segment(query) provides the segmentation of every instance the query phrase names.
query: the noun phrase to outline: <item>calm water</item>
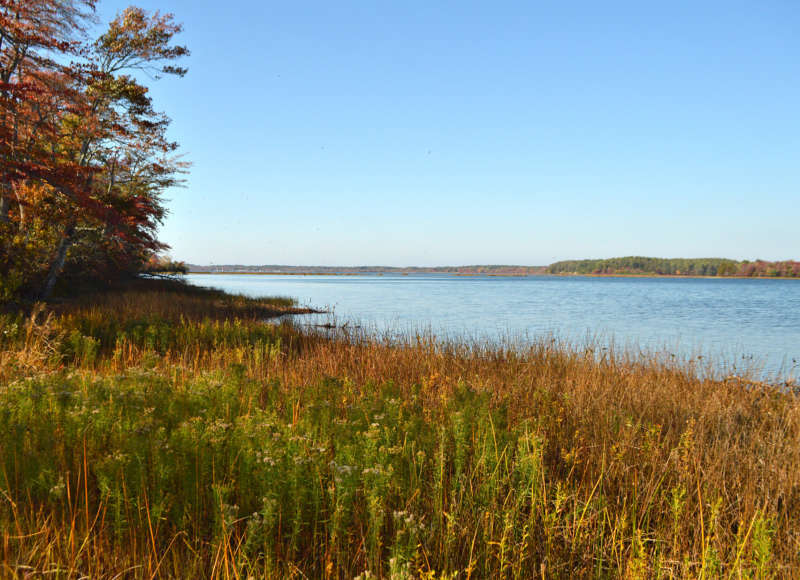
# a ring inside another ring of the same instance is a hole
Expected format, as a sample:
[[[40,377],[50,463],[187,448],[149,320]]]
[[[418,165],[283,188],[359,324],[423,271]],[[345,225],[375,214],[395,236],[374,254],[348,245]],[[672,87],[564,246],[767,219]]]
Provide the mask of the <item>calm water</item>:
[[[286,276],[230,275],[190,275],[190,282],[253,296],[291,296],[303,304],[332,311],[332,315],[300,318],[299,323],[317,323],[331,320],[356,322],[375,332],[431,332],[440,337],[486,340],[533,340],[550,335],[579,345],[590,341],[615,344],[617,348],[639,349],[670,354],[686,359],[700,355],[725,373],[740,372],[748,368],[768,378],[791,378],[800,377],[800,281],[783,280],[557,277],[464,277],[444,275]]]

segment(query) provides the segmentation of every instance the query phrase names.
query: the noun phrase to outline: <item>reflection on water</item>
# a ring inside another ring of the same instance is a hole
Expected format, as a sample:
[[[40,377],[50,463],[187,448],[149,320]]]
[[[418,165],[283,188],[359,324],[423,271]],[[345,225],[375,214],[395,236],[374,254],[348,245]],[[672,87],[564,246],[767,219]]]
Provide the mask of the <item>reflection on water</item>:
[[[616,345],[618,349],[642,349],[702,361],[712,359],[717,368],[726,373],[740,373],[747,369],[766,376],[791,378],[800,376],[800,281],[790,280],[563,277],[470,277],[446,275],[370,275],[348,276],[199,275],[187,276],[191,283],[254,296],[292,296],[302,304],[330,310],[332,314],[303,317],[302,324],[357,324],[372,332],[384,334],[431,333],[443,339],[492,341],[505,340],[526,341],[551,336],[576,344]]]

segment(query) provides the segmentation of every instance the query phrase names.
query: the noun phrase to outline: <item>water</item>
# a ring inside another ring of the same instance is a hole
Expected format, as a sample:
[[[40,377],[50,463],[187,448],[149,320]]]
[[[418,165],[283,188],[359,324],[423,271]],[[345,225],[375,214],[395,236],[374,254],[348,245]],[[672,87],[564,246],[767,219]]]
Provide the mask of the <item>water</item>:
[[[659,353],[685,360],[694,358],[727,375],[749,371],[761,378],[774,380],[800,377],[800,280],[579,277],[472,277],[441,275],[277,276],[201,274],[188,276],[191,283],[254,296],[291,296],[304,305],[328,309],[333,314],[300,318],[300,323],[314,324],[330,321],[362,325],[370,331],[380,333],[430,332],[441,338],[476,340],[532,340],[553,336],[576,345],[591,343]]]

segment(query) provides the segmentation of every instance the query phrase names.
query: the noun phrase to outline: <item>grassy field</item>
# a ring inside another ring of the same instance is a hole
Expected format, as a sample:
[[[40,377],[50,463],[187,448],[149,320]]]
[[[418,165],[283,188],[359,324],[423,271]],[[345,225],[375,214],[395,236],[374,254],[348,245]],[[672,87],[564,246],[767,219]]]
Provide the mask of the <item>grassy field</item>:
[[[391,344],[351,333],[328,337],[263,320],[292,309],[291,300],[253,300],[151,280],[133,287],[20,313],[0,314],[0,578],[551,578],[588,577],[667,578],[796,578],[800,557],[800,403],[788,390],[740,381],[699,380],[690,370],[661,362],[575,350],[549,341],[514,350],[477,344],[444,344],[419,336]]]

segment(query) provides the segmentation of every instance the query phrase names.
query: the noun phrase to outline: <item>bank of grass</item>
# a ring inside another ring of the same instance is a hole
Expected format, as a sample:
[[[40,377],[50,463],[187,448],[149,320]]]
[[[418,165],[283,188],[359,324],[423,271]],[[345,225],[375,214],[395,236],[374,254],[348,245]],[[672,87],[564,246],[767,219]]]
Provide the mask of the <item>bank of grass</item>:
[[[415,336],[394,344],[350,334],[325,337],[282,324],[264,324],[267,311],[287,311],[291,303],[239,298],[152,281],[139,287],[0,318],[0,577],[95,578],[550,578],[554,577],[707,578],[794,577],[800,566],[800,405],[792,393],[762,385],[697,379],[688,368],[671,367],[656,360],[604,357],[545,341],[524,349],[445,344]]]

